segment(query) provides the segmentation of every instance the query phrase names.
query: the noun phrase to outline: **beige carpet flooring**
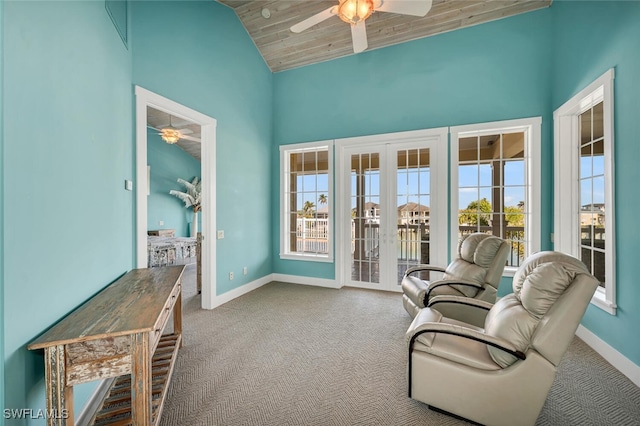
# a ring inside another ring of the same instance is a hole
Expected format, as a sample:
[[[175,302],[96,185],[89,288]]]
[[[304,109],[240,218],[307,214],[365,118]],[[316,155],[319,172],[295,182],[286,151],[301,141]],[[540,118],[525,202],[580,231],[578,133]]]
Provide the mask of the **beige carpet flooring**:
[[[410,319],[402,307],[399,294],[347,288],[338,290],[274,282],[210,311],[200,310],[200,297],[195,290],[195,265],[189,265],[185,271],[183,307],[184,346],[179,353],[161,421],[162,425],[459,425],[466,422],[429,410],[426,405],[406,397],[406,348],[404,338]],[[640,389],[610,365],[579,339],[575,338],[564,358],[537,425],[640,425]]]

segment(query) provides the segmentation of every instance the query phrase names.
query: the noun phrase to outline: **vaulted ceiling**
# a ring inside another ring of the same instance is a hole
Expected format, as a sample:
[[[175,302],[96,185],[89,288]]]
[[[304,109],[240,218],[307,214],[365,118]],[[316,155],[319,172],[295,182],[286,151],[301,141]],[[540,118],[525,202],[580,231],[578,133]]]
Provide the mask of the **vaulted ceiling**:
[[[271,70],[277,72],[353,54],[353,50],[350,26],[336,16],[330,18],[300,33],[291,32],[290,27],[313,15],[338,4],[338,0],[217,0],[233,9],[246,29]],[[511,16],[550,6],[552,0],[433,0],[433,6],[424,18],[383,12],[374,12],[366,21],[366,28],[369,50],[383,47],[463,28]],[[394,1],[416,1],[414,0],[390,0]]]

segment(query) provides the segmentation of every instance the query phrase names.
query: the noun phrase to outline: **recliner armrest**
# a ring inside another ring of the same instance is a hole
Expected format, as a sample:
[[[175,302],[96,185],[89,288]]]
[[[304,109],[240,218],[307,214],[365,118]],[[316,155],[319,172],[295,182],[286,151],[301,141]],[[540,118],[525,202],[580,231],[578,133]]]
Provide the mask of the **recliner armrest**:
[[[470,324],[483,329],[487,313],[494,304],[485,301],[469,297],[448,295],[439,295],[430,299],[427,307],[432,308],[443,314],[443,316]]]
[[[441,280],[433,281],[429,284],[429,288],[425,296],[425,304],[429,300],[431,292],[436,288],[447,285],[447,286],[454,285],[459,285],[464,286],[473,287],[479,290],[483,288],[483,286],[474,282],[462,280],[450,279],[445,280]]]
[[[522,360],[526,359],[526,355],[515,347],[512,343],[504,339],[486,334],[481,332],[457,325],[435,322],[427,322],[421,323],[418,321],[414,321],[407,332],[406,337],[409,347],[410,352],[417,338],[426,333],[440,333],[454,335],[464,338],[471,339],[495,347],[508,353]],[[427,346],[430,346],[434,338],[430,339],[422,339],[421,342]]]
[[[408,395],[411,399],[412,389],[412,353],[414,344],[417,338],[428,333],[433,333],[433,338],[426,340],[421,338],[420,343],[431,346],[436,333],[455,335],[464,338],[478,341],[502,350],[522,360],[526,359],[525,354],[518,350],[508,341],[457,325],[429,321],[423,322],[423,319],[442,317],[441,315],[428,308],[422,310],[414,320],[410,326],[405,336],[408,343]]]
[[[418,272],[425,271],[444,272],[447,270],[446,269],[442,267],[438,266],[425,264],[426,265],[420,265],[413,267],[409,268],[406,270],[404,275],[405,277],[413,273]]]
[[[478,299],[467,297],[461,296],[443,295],[439,295],[441,296],[436,296],[431,299],[426,307],[431,307],[436,304],[448,303],[453,304],[460,304],[473,307],[480,309],[486,310],[486,311],[490,310],[493,305],[492,303]]]

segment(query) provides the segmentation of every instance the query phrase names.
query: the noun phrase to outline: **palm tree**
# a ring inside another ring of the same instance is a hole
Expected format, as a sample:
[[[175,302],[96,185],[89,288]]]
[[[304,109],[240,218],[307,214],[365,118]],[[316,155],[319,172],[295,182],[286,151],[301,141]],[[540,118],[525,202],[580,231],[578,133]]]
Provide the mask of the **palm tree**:
[[[184,192],[173,190],[169,191],[170,195],[174,195],[184,202],[186,208],[192,207],[194,212],[200,211],[201,207],[201,182],[197,176],[190,182],[186,181],[182,179],[178,178],[177,181],[186,187],[188,191]]]
[[[327,204],[328,200],[327,196],[324,194],[320,194],[318,202],[323,205],[326,204]]]
[[[303,206],[303,213],[305,217],[312,217],[315,206],[315,205],[313,202],[309,201],[305,201],[304,205]]]

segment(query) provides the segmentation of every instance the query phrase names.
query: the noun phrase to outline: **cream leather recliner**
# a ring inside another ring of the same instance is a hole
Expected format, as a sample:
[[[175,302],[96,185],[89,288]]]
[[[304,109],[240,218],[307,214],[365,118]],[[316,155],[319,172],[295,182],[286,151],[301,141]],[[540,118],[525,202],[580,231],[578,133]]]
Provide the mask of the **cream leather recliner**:
[[[533,425],[543,406],[555,376],[557,367],[569,344],[599,283],[579,260],[566,254],[554,252],[541,252],[527,258],[513,277],[513,292],[493,304],[463,297],[439,296],[432,299],[428,308],[422,309],[414,319],[406,335],[409,354],[408,368],[409,396],[434,408],[486,425]],[[455,317],[459,304],[466,304],[468,309],[489,309],[482,328],[461,321]]]
[[[430,298],[440,295],[462,296],[475,298],[493,303],[496,299],[496,294],[505,266],[510,247],[508,242],[498,237],[483,233],[474,233],[463,237],[458,244],[458,257],[445,268],[431,265],[421,265],[410,268],[405,272],[401,285],[403,292],[403,305],[411,317],[415,317],[421,309],[426,306]],[[424,271],[444,272],[442,280],[432,281],[426,281],[412,275]]]

